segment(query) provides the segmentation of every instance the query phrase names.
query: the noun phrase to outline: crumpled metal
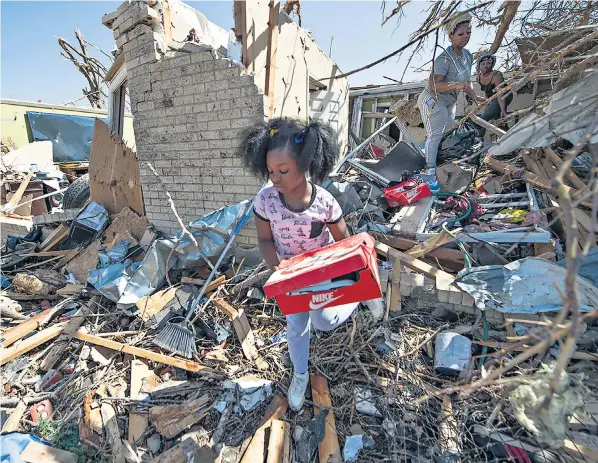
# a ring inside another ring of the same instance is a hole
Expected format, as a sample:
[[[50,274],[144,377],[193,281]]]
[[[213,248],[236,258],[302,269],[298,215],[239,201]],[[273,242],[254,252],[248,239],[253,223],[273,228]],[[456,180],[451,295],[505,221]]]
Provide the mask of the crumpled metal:
[[[87,281],[102,294],[109,299],[115,302],[119,299],[127,284],[128,280],[138,267],[140,263],[127,258],[130,240],[121,240],[118,244],[112,247],[109,251],[101,250],[98,253],[100,261],[98,267],[89,271]]]
[[[544,109],[545,115],[530,113],[511,128],[497,143],[488,150],[489,156],[496,156],[505,155],[520,148],[538,148],[548,146],[556,142],[560,136],[573,144],[580,142],[587,143],[598,143],[598,128],[594,128],[590,140],[585,140],[585,133],[598,108],[598,68],[588,72],[574,84],[563,90],[558,92],[551,97],[548,106]]]
[[[201,253],[210,259],[218,257],[224,248],[232,230],[247,208],[250,202],[246,200],[240,203],[222,208],[207,214],[189,224],[188,228],[198,242],[200,251],[193,243],[189,236],[185,235],[177,245],[178,238],[172,236],[156,240],[147,252],[144,259],[131,275],[116,302],[120,304],[133,304],[142,297],[150,295],[163,286],[166,280],[166,273],[172,269],[188,269],[206,265]],[[257,265],[261,260],[258,249],[246,250],[233,245],[229,252],[229,256],[234,255],[238,258],[245,258],[246,265]]]
[[[539,258],[531,257],[512,262],[503,266],[495,265],[478,267],[462,270],[457,276],[455,283],[474,298],[477,307],[481,309],[493,309],[503,313],[526,313],[530,314],[543,312],[558,311],[562,308],[563,302],[559,293],[565,294],[564,285],[566,269],[552,262]],[[585,312],[591,311],[598,307],[598,289],[589,281],[578,275],[577,281],[580,307],[580,311]]]

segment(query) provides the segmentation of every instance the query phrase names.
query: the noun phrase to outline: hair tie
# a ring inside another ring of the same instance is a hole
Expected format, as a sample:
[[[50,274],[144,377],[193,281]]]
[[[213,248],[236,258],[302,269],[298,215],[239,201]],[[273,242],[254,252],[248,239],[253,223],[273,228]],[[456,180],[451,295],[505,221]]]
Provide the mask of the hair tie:
[[[269,128],[269,133],[270,137],[272,137],[279,132],[278,129],[272,128],[270,130]]]
[[[294,139],[295,143],[299,144],[303,142],[304,140],[305,134],[309,131],[309,127],[307,127],[300,132],[296,134],[295,133]]]

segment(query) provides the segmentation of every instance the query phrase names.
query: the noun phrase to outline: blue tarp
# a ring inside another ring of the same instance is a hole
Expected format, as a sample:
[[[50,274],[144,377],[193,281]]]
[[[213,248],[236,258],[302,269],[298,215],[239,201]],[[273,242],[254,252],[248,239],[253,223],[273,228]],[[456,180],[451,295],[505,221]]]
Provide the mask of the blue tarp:
[[[45,445],[49,445],[31,434],[27,434],[15,432],[13,433],[0,436],[0,463],[24,463],[20,456],[21,454],[30,442],[37,442]]]
[[[95,117],[34,112],[28,111],[27,115],[34,141],[38,141],[51,140],[53,147],[53,157],[55,162],[85,161],[89,160]],[[101,121],[106,122],[106,118],[99,118]]]

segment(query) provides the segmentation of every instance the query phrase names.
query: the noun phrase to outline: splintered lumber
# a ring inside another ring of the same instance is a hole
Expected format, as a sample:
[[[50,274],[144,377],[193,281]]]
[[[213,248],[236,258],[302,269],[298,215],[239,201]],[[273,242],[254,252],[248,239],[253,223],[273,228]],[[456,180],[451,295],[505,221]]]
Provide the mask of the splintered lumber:
[[[225,301],[219,298],[215,298],[213,301],[216,306],[225,313],[226,313],[232,322],[236,333],[241,345],[244,354],[246,358],[254,362],[259,369],[264,371],[269,368],[268,364],[259,354],[255,345],[255,341],[253,333],[244,310],[237,310],[231,306]]]
[[[471,115],[470,117],[472,121],[476,124],[481,126],[487,130],[488,130],[498,136],[499,138],[505,135],[506,133],[505,131],[486,121],[475,115]]]
[[[181,404],[160,406],[155,406],[149,409],[149,417],[152,423],[160,434],[167,439],[174,438],[187,428],[201,421],[207,414],[210,408],[210,396],[206,394],[196,399],[187,401]]]
[[[266,463],[283,463],[284,459],[284,455],[286,452],[286,445],[288,442],[287,435],[288,437],[286,422],[279,420],[272,420],[270,430],[270,437],[268,447],[268,453]]]
[[[222,275],[209,284],[205,291],[205,295],[206,294],[213,291],[226,283],[226,276]],[[205,282],[205,280],[186,277],[181,278],[181,283],[186,284],[192,284],[197,285],[202,287]]]
[[[56,294],[64,296],[67,296],[79,294],[85,287],[85,285],[79,284],[67,284],[66,286],[56,291]]]
[[[21,400],[14,409],[2,427],[1,433],[4,434],[18,431],[21,418],[23,417],[27,409],[27,405],[25,401]]]
[[[24,254],[23,257],[50,257],[65,256],[71,252],[71,250],[59,250],[55,251],[51,251],[35,252],[27,254]]]
[[[439,447],[442,454],[453,455],[459,455],[461,451],[459,443],[459,427],[455,418],[452,401],[448,395],[443,395],[442,400],[442,419],[439,426]]]
[[[191,436],[186,438],[178,444],[165,451],[150,461],[150,463],[189,463],[190,461],[204,463],[220,463],[220,459],[217,454],[215,456],[213,449],[208,446],[201,446],[193,433]]]
[[[29,184],[31,179],[35,172],[32,169],[27,175],[21,182],[18,188],[14,194],[8,202],[1,208],[2,212],[9,212],[17,208],[19,205],[23,195],[25,192]]]
[[[30,442],[21,454],[21,460],[27,463],[36,463],[40,462],[49,463],[74,463],[77,461],[77,457],[74,453],[46,445],[36,442]]]
[[[416,259],[404,253],[377,241],[375,245],[376,250],[383,255],[392,258],[396,258],[400,260],[403,265],[427,276],[434,279],[453,280],[453,276],[441,270],[418,259]]]
[[[55,247],[62,243],[66,238],[69,232],[69,228],[63,224],[60,224],[48,238],[41,243],[40,247],[40,251],[51,251]]]
[[[402,305],[400,289],[400,284],[401,272],[402,268],[400,260],[397,258],[393,258],[393,265],[391,277],[391,283],[388,289],[390,292],[390,311],[397,312],[402,310]]]
[[[272,420],[282,420],[286,413],[288,408],[287,398],[276,394],[267,408],[263,416],[255,433],[247,438],[241,448],[246,448],[240,463],[245,463],[264,462],[265,431],[270,427]]]
[[[149,375],[151,371],[145,362],[138,359],[132,359],[131,365],[130,396],[132,400],[138,400],[142,385],[145,378]],[[134,444],[141,438],[148,426],[148,415],[144,413],[134,413],[132,410],[129,414],[128,439],[129,443]]]
[[[77,256],[83,249],[82,247],[78,247],[71,250],[61,259],[56,263],[52,269],[56,270],[57,269],[61,269]]]
[[[581,191],[587,191],[588,189],[587,185],[578,177],[572,169],[568,169],[565,173],[565,178],[577,189]],[[557,170],[561,168],[563,161],[550,147],[543,148],[545,154],[549,160],[553,163]]]
[[[61,334],[64,328],[64,324],[57,324],[47,328],[24,340],[20,343],[8,348],[0,350],[0,366],[30,351]]]
[[[113,406],[107,402],[103,402],[100,409],[105,431],[106,431],[107,440],[111,448],[111,461],[114,463],[125,463],[125,447],[121,438],[115,410]]]
[[[79,331],[72,336],[76,339],[113,350],[130,354],[134,356],[150,360],[200,374],[210,377],[220,377],[221,375],[211,368],[203,366],[198,363],[184,359],[169,356],[145,349],[132,346],[106,339]]]
[[[406,254],[414,258],[419,258],[444,245],[454,241],[453,236],[445,230],[443,230],[438,234],[406,251]]]
[[[325,433],[324,438],[319,445],[319,462],[341,463],[342,461],[334,415],[331,409],[326,418],[325,425]],[[332,407],[328,385],[326,379],[320,375],[311,375],[310,379],[312,391],[312,399],[314,403],[327,407]],[[320,408],[314,405],[314,417],[320,413]]]
[[[92,310],[89,306],[93,305],[97,299],[96,295],[90,299],[88,305],[82,304],[73,317],[67,322],[61,335],[54,343],[50,350],[42,362],[40,368],[41,371],[48,371],[54,367],[64,353],[65,348],[73,335],[85,321],[85,316],[91,314]]]
[[[17,326],[8,330],[2,334],[2,340],[0,344],[1,347],[5,348],[39,328],[44,324],[46,318],[61,308],[51,307],[32,317],[21,323]]]
[[[373,233],[371,234],[380,242],[396,249],[406,251],[420,244],[417,241],[398,236],[386,236],[381,234]],[[465,261],[461,251],[453,249],[440,247],[427,253],[428,257],[433,257],[445,261],[449,261],[459,265],[464,265]]]

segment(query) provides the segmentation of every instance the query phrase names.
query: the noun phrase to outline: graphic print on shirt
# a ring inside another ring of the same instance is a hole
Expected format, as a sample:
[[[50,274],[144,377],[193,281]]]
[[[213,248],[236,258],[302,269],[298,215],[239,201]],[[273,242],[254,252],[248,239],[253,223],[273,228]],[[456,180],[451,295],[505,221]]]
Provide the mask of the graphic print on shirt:
[[[342,210],[331,194],[321,187],[313,185],[314,191],[310,202],[303,211],[291,211],[284,204],[280,195],[274,187],[268,187],[262,190],[256,197],[255,209],[257,214],[269,221],[276,251],[281,257],[287,258],[301,253],[317,249],[335,242],[326,223],[337,223],[342,216]]]

